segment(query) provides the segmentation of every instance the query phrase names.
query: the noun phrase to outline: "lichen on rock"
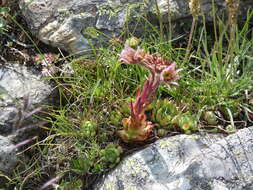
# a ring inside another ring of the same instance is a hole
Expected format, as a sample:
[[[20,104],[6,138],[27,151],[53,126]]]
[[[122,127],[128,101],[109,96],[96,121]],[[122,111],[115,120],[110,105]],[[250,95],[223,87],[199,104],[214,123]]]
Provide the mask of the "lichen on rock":
[[[131,32],[142,34],[145,33],[143,25],[146,22],[157,23],[159,11],[160,13],[164,23],[168,23],[168,13],[173,21],[185,20],[185,18],[192,18],[188,6],[188,1],[182,0],[157,0],[158,10],[157,11],[156,0],[92,0],[88,1],[72,0],[57,0],[35,1],[22,0],[19,2],[23,14],[30,28],[32,33],[38,37],[42,41],[53,46],[61,48],[72,53],[85,54],[90,51],[92,47],[96,47],[100,46],[105,42],[109,41],[111,37],[119,36],[124,30],[125,26],[128,26],[128,29],[133,29]],[[94,39],[83,35],[82,31],[84,31],[88,27],[93,27],[103,35],[99,35],[99,39]],[[212,5],[212,0],[204,0],[201,7],[203,13],[207,16],[207,20],[211,20],[213,16],[209,15]],[[239,14],[244,12],[253,7],[252,3],[248,1],[241,1],[242,5],[240,7]],[[218,13],[222,14],[226,13],[224,0],[215,1],[217,7]],[[142,20],[141,24],[137,24],[141,21]]]

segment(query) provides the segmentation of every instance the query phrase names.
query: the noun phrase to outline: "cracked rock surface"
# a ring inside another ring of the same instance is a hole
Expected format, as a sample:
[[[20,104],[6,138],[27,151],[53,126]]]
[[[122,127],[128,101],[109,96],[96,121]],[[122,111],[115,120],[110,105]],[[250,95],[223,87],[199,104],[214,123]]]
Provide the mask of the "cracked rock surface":
[[[106,42],[115,36],[119,36],[127,25],[131,33],[138,33],[145,34],[144,29],[149,26],[148,22],[154,23],[157,23],[157,11],[155,3],[155,0],[69,0],[20,0],[20,6],[24,17],[32,33],[39,39],[45,43],[53,46],[58,47],[75,54],[85,54],[91,51],[91,45],[97,47]],[[172,22],[179,22],[188,18],[191,18],[188,6],[188,1],[184,0],[157,0],[159,10],[163,19],[164,23],[168,23],[168,9],[170,12]],[[253,8],[252,0],[242,0],[238,14],[240,15],[239,19],[243,19],[243,17],[249,8]],[[202,10],[207,16],[206,20],[211,20],[212,0],[202,0]],[[217,7],[217,14],[225,14],[225,0],[214,0],[215,4]],[[149,22],[139,20],[144,17]],[[182,24],[179,28],[184,26],[186,24]],[[190,19],[187,22],[191,23]]]
[[[115,170],[108,174],[102,182],[95,187],[95,189],[102,190],[120,190],[124,189],[139,190],[227,190],[248,190],[253,189],[253,127],[241,129],[241,130],[224,138],[222,135],[180,135],[159,140],[150,146],[124,159],[120,165]]]

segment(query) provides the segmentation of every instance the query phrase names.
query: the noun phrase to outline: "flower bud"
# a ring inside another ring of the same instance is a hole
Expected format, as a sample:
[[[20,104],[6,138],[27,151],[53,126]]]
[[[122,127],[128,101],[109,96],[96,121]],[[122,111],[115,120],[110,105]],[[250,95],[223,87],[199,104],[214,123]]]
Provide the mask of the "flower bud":
[[[140,41],[139,39],[135,37],[130,37],[132,38],[128,38],[125,43],[125,45],[127,45],[133,48],[137,47],[139,45]]]
[[[196,18],[200,15],[200,0],[190,0],[189,5],[190,11],[193,17]]]

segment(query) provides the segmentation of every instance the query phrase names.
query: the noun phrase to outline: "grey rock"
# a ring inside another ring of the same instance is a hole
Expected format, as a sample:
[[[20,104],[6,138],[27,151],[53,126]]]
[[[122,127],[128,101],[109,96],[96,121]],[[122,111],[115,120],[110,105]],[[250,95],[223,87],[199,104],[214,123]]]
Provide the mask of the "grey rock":
[[[144,16],[150,22],[157,21],[157,12],[154,0],[146,1],[148,0],[46,0],[42,1],[38,0],[21,0],[20,5],[23,14],[30,28],[32,33],[45,43],[57,47],[61,48],[72,53],[80,53],[84,54],[90,52],[92,46],[98,46],[105,42],[107,42],[111,37],[120,35],[124,30],[124,28],[127,24],[131,32],[138,31],[143,33],[145,22],[139,22],[141,17]],[[168,21],[168,10],[170,10],[171,20],[178,22],[180,19],[191,18],[188,6],[188,1],[184,0],[157,0],[160,12],[165,23]],[[240,8],[238,11],[241,19],[246,16],[246,13],[249,8],[253,8],[252,0],[242,0]],[[202,0],[202,11],[207,15],[207,20],[211,20],[212,0]],[[225,0],[214,0],[217,7],[218,14],[225,14]]]
[[[6,173],[10,173],[15,167],[17,163],[16,149],[14,144],[6,137],[0,135],[0,173],[2,172]]]
[[[218,135],[180,135],[159,140],[150,146],[124,159],[119,166],[105,177],[106,178],[93,189],[102,190],[120,190],[124,189],[135,190],[238,190],[253,189],[253,127],[240,130],[236,133],[224,138]]]
[[[42,79],[39,73],[37,73],[31,69],[26,66],[19,64],[11,63],[9,64],[0,65],[0,135],[8,136],[14,133],[20,127],[26,124],[29,125],[36,123],[38,120],[31,116],[28,117],[29,113],[40,106],[53,104],[56,100],[56,94],[51,85],[47,81]],[[18,124],[20,117],[24,117],[23,122]],[[25,100],[29,99],[29,101]]]

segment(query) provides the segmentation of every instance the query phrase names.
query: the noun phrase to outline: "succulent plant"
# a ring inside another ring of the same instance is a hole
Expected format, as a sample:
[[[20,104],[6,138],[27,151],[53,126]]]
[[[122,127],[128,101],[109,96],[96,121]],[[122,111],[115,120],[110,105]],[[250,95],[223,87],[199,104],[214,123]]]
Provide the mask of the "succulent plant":
[[[108,165],[109,163],[109,167],[114,167],[116,163],[117,164],[120,160],[120,156],[122,152],[123,152],[121,147],[113,144],[108,144],[110,145],[107,145],[105,149],[101,150],[101,157],[102,161]]]
[[[66,181],[68,180],[61,179],[60,184],[57,188],[57,190],[65,190],[69,189],[74,190],[79,190],[81,189],[83,184],[82,180],[77,178],[78,177],[73,177],[71,181]]]
[[[122,113],[120,111],[116,110],[114,112],[113,110],[110,114],[110,118],[109,119],[111,124],[115,126],[119,126],[120,125],[122,120],[124,117]]]
[[[129,105],[133,100],[129,98],[125,100],[127,101],[123,103],[117,108],[117,110],[112,111],[110,114],[110,123],[115,126],[117,126],[121,125],[122,121],[123,118],[128,116],[130,113],[130,109]]]
[[[103,163],[96,163],[92,166],[94,167],[91,169],[92,172],[97,173],[103,171],[105,166],[104,167]]]
[[[151,132],[154,126],[152,123],[146,120],[147,118],[145,114],[146,108],[152,103],[155,93],[159,86],[162,81],[168,84],[177,84],[175,81],[179,79],[178,71],[175,67],[175,63],[165,60],[159,55],[146,53],[144,50],[140,49],[135,50],[130,47],[127,44],[124,50],[119,54],[120,60],[128,64],[138,64],[146,68],[150,73],[149,77],[145,82],[142,91],[138,88],[135,102],[131,102],[130,105],[131,114],[128,118],[124,118],[122,121],[124,129],[117,132],[117,133],[121,138],[124,142],[129,143],[138,142],[146,140]]]
[[[80,129],[81,135],[85,138],[91,138],[95,136],[96,136],[97,132],[97,125],[93,122],[89,121],[85,121],[81,123]]]
[[[214,125],[218,124],[217,118],[214,112],[212,111],[206,111],[205,113],[204,111],[203,118],[207,123],[209,125]]]
[[[75,160],[73,160],[71,165],[72,169],[71,170],[76,173],[79,174],[83,174],[89,171],[90,167],[92,166],[92,162],[89,159],[85,158],[79,158]]]
[[[105,133],[100,133],[98,137],[98,139],[101,143],[102,142],[108,141],[108,135],[105,131]]]
[[[172,122],[181,129],[184,133],[189,134],[190,134],[194,131],[198,130],[197,123],[197,121],[195,117],[193,116],[188,112],[182,114],[180,114],[175,117],[174,117]]]
[[[169,127],[170,124],[172,124],[172,120],[178,113],[178,111],[176,107],[172,102],[167,99],[162,99],[164,100],[157,100],[155,106],[153,107],[152,114],[152,121],[153,121],[159,125],[161,127]]]

